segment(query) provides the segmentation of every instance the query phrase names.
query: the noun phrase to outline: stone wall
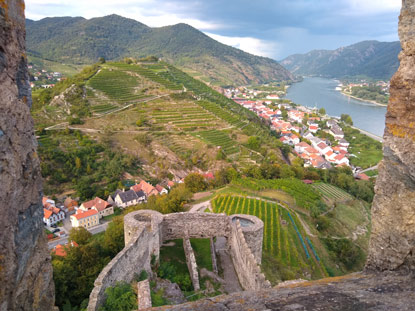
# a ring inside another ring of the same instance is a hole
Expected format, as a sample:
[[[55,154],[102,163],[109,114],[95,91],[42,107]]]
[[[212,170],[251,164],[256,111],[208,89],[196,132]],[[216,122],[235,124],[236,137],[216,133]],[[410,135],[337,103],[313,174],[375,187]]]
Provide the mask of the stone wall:
[[[401,66],[391,80],[390,99],[386,116],[386,126],[384,136],[384,158],[379,167],[379,174],[377,178],[375,189],[376,194],[372,206],[372,229],[367,264],[367,268],[380,270],[405,269],[415,270],[415,136],[415,37],[414,33],[415,25],[415,0],[403,0],[399,26],[399,34],[401,42],[402,51],[399,56]]]
[[[31,100],[31,95],[27,65],[25,43],[25,17],[24,13],[25,5],[23,0],[0,0],[0,203],[0,311],[21,310],[53,310],[54,302],[54,289],[52,275],[51,258],[47,247],[47,243],[43,230],[43,210],[41,202],[42,183],[38,156],[36,152],[37,145],[34,133],[34,124],[30,114]]]
[[[230,246],[230,252],[239,281],[244,290],[258,290],[262,288],[267,288],[271,287],[270,281],[267,281],[258,264],[245,239],[244,233],[238,219],[232,226],[231,235],[228,242]],[[262,243],[262,237],[261,239],[261,245]]]
[[[210,241],[211,256],[212,264],[213,273],[218,274],[218,267],[217,262],[216,249],[213,236],[212,238],[211,236]]]
[[[151,293],[149,281],[148,279],[137,283],[137,292],[138,306],[138,310],[141,310],[152,307]]]
[[[149,210],[140,210],[129,214],[124,217],[125,248],[106,266],[95,281],[95,286],[90,296],[88,311],[97,311],[105,299],[105,289],[110,286],[114,286],[118,280],[129,282],[133,279],[134,273],[139,273],[144,269],[151,273],[150,261],[153,254],[158,258],[161,244],[165,241],[184,238],[184,246],[188,260],[190,274],[195,290],[199,289],[198,275],[196,262],[189,238],[201,238],[226,237],[228,241],[228,246],[232,255],[235,269],[241,284],[245,290],[251,290],[269,286],[269,283],[261,273],[255,257],[250,249],[251,244],[255,252],[262,251],[263,222],[254,216],[242,215],[237,216],[252,221],[252,226],[241,228],[238,222],[233,225],[232,218],[223,214],[197,213],[179,213],[163,215],[157,212]],[[250,246],[245,239],[245,233],[249,241]],[[261,253],[256,255],[261,261]]]
[[[194,290],[196,291],[200,290],[199,275],[198,273],[196,260],[194,252],[187,234],[186,235],[183,239],[183,246],[187,264],[190,276]]]
[[[208,238],[218,236],[228,237],[230,233],[230,219],[225,214],[203,213],[172,213],[164,216],[163,223],[163,241],[175,239],[183,238],[186,231],[189,234],[189,238]]]
[[[161,222],[161,214],[153,211],[147,211],[141,215],[139,211],[128,214],[124,219],[124,229],[126,237],[125,241],[127,244],[123,250],[115,257],[111,261],[101,272],[94,283],[94,288],[90,295],[88,309],[88,311],[97,311],[104,301],[105,297],[105,289],[110,286],[114,286],[117,282],[122,281],[131,282],[136,274],[139,275],[142,270],[146,270],[151,275],[151,257],[154,253],[158,257],[160,245],[160,233],[159,226]]]
[[[248,245],[250,250],[254,256],[258,264],[261,264],[262,260],[262,256],[263,234],[263,229],[264,225],[261,220],[254,216],[242,214],[235,214],[231,216],[233,223],[237,219],[243,219],[252,223],[248,226],[242,227],[242,231],[246,242]]]

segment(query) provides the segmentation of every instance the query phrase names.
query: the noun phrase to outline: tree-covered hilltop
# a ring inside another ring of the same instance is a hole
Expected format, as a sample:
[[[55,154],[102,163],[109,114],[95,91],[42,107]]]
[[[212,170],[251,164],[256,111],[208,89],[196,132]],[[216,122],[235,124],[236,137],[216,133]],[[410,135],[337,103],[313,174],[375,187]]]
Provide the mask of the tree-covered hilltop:
[[[400,41],[392,42],[364,41],[352,45],[334,50],[314,50],[304,54],[296,54],[288,57],[281,61],[282,65],[295,74],[312,75],[317,75],[332,78],[338,78],[358,76],[365,76],[376,79],[384,79],[389,80],[399,65],[398,55],[401,50]]]
[[[126,56],[141,57],[151,55],[156,55],[188,71],[206,81],[221,85],[258,83],[293,79],[292,75],[277,62],[271,59],[252,55],[235,48],[219,43],[191,26],[184,24],[180,24],[158,28],[151,28],[134,20],[115,15],[90,19],[66,17],[46,18],[39,21],[27,20],[27,46],[29,54],[46,59],[64,63],[87,64],[96,62],[100,56],[110,60],[121,59]]]

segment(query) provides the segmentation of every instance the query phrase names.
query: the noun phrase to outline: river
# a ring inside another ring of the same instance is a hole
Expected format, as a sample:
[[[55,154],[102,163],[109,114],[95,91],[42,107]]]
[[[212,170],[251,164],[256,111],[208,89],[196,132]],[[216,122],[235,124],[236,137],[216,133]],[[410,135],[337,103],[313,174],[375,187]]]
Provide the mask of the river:
[[[292,85],[287,91],[286,98],[291,100],[295,103],[304,106],[321,108],[325,108],[327,114],[333,116],[340,116],[342,113],[350,115],[355,126],[370,133],[380,136],[383,136],[385,125],[385,121],[386,107],[379,106],[374,104],[357,100],[350,98],[335,90],[338,82],[334,80],[314,77],[305,77],[303,81]]]

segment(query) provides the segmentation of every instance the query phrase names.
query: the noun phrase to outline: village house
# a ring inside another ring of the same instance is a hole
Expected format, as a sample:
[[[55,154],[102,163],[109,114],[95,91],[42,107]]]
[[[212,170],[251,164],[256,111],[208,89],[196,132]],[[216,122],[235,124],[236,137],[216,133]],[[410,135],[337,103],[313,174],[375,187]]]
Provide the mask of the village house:
[[[141,191],[136,192],[132,189],[129,189],[131,190],[118,192],[114,200],[117,207],[124,208],[129,206],[134,205],[140,204],[145,201],[146,197],[143,191],[139,190]]]
[[[160,195],[167,194],[168,194],[168,190],[162,186],[158,184],[155,187],[157,191],[158,191]]]
[[[74,241],[72,241],[68,243],[63,245],[59,244],[55,246],[52,252],[57,256],[64,257],[67,255],[67,251],[71,248],[74,247],[78,247],[79,245]]]
[[[43,222],[48,226],[51,226],[65,219],[65,212],[55,206],[55,201],[50,199],[46,197],[43,197],[42,200],[44,214],[43,218]]]
[[[148,199],[151,195],[158,195],[159,193],[155,187],[148,183],[143,180],[140,183],[133,186],[130,188],[136,192],[143,191]]]
[[[267,99],[275,100],[280,98],[279,97],[277,94],[269,94],[271,95],[267,95],[266,98]]]
[[[86,228],[86,229],[90,228],[99,224],[99,214],[97,210],[95,209],[90,209],[87,211],[83,211],[85,210],[78,209],[77,213],[73,215],[70,216],[71,223],[73,228],[82,227]]]
[[[318,124],[310,124],[309,127],[309,131],[312,133],[316,133],[319,129],[319,128]]]
[[[336,140],[340,140],[344,138],[344,134],[342,130],[339,126],[332,126],[329,130],[329,132]]]
[[[322,141],[320,142],[315,146],[313,147],[318,150],[321,155],[323,155],[327,153],[328,151],[332,151],[331,147],[327,146],[327,144]]]
[[[65,219],[65,213],[61,210],[55,207],[50,209],[45,209],[45,207],[43,211],[44,211],[43,221],[47,226],[51,226]]]
[[[346,140],[343,138],[344,139],[340,139],[338,143],[339,143],[339,146],[344,147],[347,149],[349,147],[350,143]]]
[[[71,197],[67,197],[64,201],[64,208],[67,213],[71,213],[77,210],[79,205],[77,201],[72,199]]]
[[[339,165],[344,165],[349,166],[349,160],[346,156],[342,154],[338,154],[334,159],[336,164]]]
[[[334,126],[338,126],[338,125],[337,121],[333,119],[330,119],[326,121],[326,125],[330,128]]]
[[[98,197],[97,197],[92,200],[82,203],[78,210],[87,211],[92,209],[96,210],[99,214],[99,218],[110,215],[114,214],[114,210],[112,205],[106,201]]]
[[[290,120],[295,121],[299,123],[301,123],[303,120],[305,114],[304,113],[304,112],[296,110],[290,110],[292,111],[288,111],[288,116]]]

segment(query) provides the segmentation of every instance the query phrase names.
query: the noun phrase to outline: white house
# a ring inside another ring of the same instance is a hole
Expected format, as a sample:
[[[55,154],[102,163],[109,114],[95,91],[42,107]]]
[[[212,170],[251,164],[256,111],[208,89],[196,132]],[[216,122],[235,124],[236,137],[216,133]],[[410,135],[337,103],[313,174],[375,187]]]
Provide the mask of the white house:
[[[65,219],[65,215],[64,211],[55,207],[51,209],[45,209],[44,207],[44,213],[43,222],[48,226],[50,226],[61,221]]]

